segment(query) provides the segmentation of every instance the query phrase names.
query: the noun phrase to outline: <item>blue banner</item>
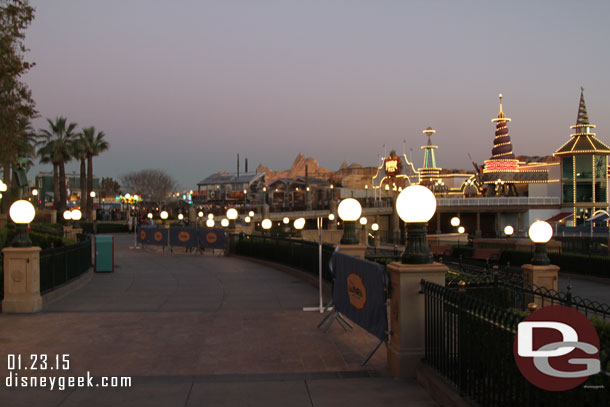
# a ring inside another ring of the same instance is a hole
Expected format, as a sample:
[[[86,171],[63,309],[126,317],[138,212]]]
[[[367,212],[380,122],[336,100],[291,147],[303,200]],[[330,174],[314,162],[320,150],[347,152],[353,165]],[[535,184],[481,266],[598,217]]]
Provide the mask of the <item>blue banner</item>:
[[[226,243],[226,233],[224,229],[216,228],[161,228],[150,226],[142,226],[137,228],[137,241],[142,244],[149,245],[177,246],[193,248],[200,248],[204,249],[208,248],[221,249],[225,249]]]
[[[344,254],[340,252],[335,252],[332,257],[331,262],[334,279],[332,298],[337,311],[343,314],[351,320],[381,340],[385,340],[387,335],[387,322],[386,289],[388,282],[385,267],[379,264]]]

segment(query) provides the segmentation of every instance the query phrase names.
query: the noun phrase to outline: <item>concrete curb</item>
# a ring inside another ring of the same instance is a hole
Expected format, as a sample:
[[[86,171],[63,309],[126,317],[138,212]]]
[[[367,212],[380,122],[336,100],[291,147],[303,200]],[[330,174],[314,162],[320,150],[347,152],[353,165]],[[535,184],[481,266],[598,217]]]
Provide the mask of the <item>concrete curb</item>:
[[[87,284],[93,277],[94,273],[93,271],[93,267],[90,267],[88,271],[82,274],[76,278],[70,281],[43,295],[42,294],[43,306],[43,312],[45,306],[63,297],[68,294],[81,288]]]
[[[462,398],[453,385],[432,368],[423,362],[420,362],[416,369],[416,379],[418,383],[432,398],[440,407],[472,407],[476,405],[469,402]]]

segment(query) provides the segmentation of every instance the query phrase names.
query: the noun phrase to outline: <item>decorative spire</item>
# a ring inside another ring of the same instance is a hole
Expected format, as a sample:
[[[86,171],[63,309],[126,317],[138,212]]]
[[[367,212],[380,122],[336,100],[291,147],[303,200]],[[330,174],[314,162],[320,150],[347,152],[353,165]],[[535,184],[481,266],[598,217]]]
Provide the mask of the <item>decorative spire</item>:
[[[502,94],[499,95],[500,103],[500,109],[497,118],[491,120],[496,123],[496,129],[494,142],[494,146],[492,150],[492,160],[503,159],[514,159],[515,157],[513,153],[511,141],[508,131],[507,123],[512,119],[506,117],[502,108]]]
[[[581,87],[581,92],[579,104],[578,115],[576,125],[590,125],[588,116],[585,102],[584,97],[584,89],[585,88]]]
[[[437,147],[437,146],[432,145],[431,141],[431,137],[436,131],[429,127],[422,132],[428,137],[427,145],[422,147],[425,151],[424,161],[423,168],[436,168],[436,163],[434,151]]]

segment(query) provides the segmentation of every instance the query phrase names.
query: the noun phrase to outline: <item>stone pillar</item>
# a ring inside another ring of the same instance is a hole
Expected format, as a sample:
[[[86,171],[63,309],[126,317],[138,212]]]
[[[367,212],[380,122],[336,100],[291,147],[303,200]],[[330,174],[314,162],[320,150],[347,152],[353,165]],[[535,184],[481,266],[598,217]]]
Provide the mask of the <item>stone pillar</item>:
[[[388,367],[394,376],[403,379],[412,379],[416,377],[416,367],[423,358],[425,353],[425,297],[420,292],[422,279],[444,286],[445,282],[445,275],[449,269],[444,265],[439,263],[425,264],[404,264],[394,261],[387,266],[390,276],[392,294],[390,320],[390,326],[391,334],[387,352]]]
[[[40,293],[40,247],[17,248],[9,247],[3,249],[4,259],[4,298],[2,302],[2,313],[34,313],[42,310],[42,299]]]
[[[555,265],[550,265],[540,266],[529,264],[523,264],[522,268],[524,275],[524,286],[533,285],[540,287],[544,287],[548,289],[558,290],[558,272],[560,268]]]
[[[441,228],[441,215],[439,211],[437,211],[436,214],[436,234],[440,234],[442,233]]]
[[[477,237],[481,237],[482,235],[482,233],[480,225],[480,212],[476,212],[476,227],[475,236]]]

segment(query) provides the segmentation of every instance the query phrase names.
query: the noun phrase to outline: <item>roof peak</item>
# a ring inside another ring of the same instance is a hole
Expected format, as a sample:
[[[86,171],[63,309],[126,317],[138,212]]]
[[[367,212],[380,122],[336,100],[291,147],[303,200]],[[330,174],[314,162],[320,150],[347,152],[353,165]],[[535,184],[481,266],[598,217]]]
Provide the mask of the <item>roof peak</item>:
[[[576,125],[590,125],[586,107],[584,96],[584,89],[585,88],[581,87],[581,91],[579,104],[577,120]]]
[[[496,119],[492,119],[492,122],[505,121],[511,121],[511,119],[506,117],[506,116],[503,111],[502,101],[503,97],[503,96],[500,92],[499,97],[499,112]]]

